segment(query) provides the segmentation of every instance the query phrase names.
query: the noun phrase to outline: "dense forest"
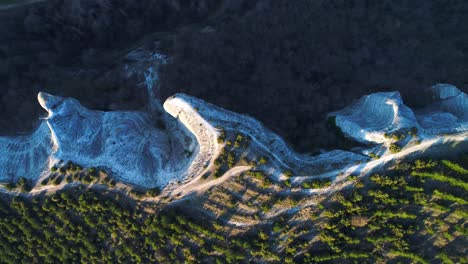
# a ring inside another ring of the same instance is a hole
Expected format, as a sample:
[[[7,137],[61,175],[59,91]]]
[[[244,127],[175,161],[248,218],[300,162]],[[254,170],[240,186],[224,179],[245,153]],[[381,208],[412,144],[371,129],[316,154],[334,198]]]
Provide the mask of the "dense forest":
[[[143,109],[147,100],[146,90],[138,85],[142,80],[128,76],[121,70],[126,64],[125,54],[137,48],[163,53],[171,59],[160,72],[161,83],[156,94],[163,100],[177,92],[184,92],[237,112],[248,114],[260,120],[283,137],[300,152],[314,152],[321,148],[345,148],[351,146],[334,133],[327,133],[326,114],[348,105],[354,100],[370,92],[396,90],[401,92],[405,101],[412,106],[421,107],[429,100],[423,90],[438,82],[452,83],[466,93],[468,81],[467,63],[468,45],[466,16],[468,3],[462,0],[445,1],[405,0],[383,1],[354,0],[350,1],[300,0],[295,1],[279,0],[232,1],[226,0],[185,1],[163,0],[134,2],[129,0],[105,1],[75,0],[50,0],[23,8],[0,12],[0,71],[1,105],[0,134],[5,135],[31,131],[37,123],[41,110],[35,98],[38,91],[78,98],[87,108],[103,110],[130,109]]]
[[[254,3],[252,8],[245,12],[235,13],[225,17],[220,23],[212,23],[210,32],[187,32],[167,41],[165,52],[172,57],[172,63],[167,65],[161,75],[163,83],[161,91],[165,97],[180,91],[196,96],[236,112],[246,113],[263,121],[267,126],[286,138],[297,150],[307,152],[322,148],[346,147],[336,135],[327,133],[326,114],[331,111],[339,110],[365,94],[378,91],[400,91],[406,103],[421,108],[429,99],[423,90],[436,83],[445,82],[456,85],[463,91],[467,91],[468,79],[468,45],[466,16],[468,5],[467,1],[435,1],[417,0],[375,1],[355,0],[351,1],[305,0],[290,1],[284,0],[275,1],[261,0]]]
[[[288,203],[296,210],[288,210],[266,221],[266,217],[273,207],[287,200],[271,193],[271,182],[265,175],[247,174],[235,180],[245,186],[251,186],[257,180],[264,183],[252,187],[259,195],[247,201],[226,189],[215,187],[209,191],[210,197],[223,196],[218,200],[210,198],[211,207],[226,208],[227,212],[216,218],[207,205],[200,207],[194,199],[168,205],[149,202],[136,197],[129,196],[119,190],[103,189],[95,185],[86,184],[63,189],[55,193],[28,196],[23,192],[16,194],[2,194],[0,201],[0,263],[226,263],[248,263],[260,261],[270,263],[349,263],[355,261],[362,263],[466,263],[468,259],[465,249],[468,240],[467,227],[468,155],[455,160],[420,160],[410,163],[401,163],[384,174],[376,174],[363,178],[351,176],[349,180],[354,182],[354,187],[335,192],[329,195],[318,204],[302,207],[310,197],[294,196]],[[260,221],[253,225],[237,226],[227,223],[226,219],[245,212],[238,208],[259,207],[260,211],[253,216]],[[257,204],[263,192],[269,193],[268,198],[277,201]],[[318,185],[309,186],[303,188],[322,188]]]

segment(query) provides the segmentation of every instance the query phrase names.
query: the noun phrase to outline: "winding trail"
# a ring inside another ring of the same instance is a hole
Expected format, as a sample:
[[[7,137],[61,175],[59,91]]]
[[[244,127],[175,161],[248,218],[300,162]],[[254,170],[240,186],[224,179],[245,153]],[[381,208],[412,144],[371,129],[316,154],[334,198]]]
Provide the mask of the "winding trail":
[[[259,165],[258,169],[263,170],[280,182],[289,178],[282,174],[285,169],[301,168],[290,178],[293,188],[279,191],[284,194],[299,192],[306,195],[323,194],[341,189],[354,183],[346,178],[350,175],[363,176],[405,159],[414,159],[421,156],[442,156],[468,150],[468,131],[447,135],[441,135],[426,139],[419,144],[412,141],[398,153],[390,153],[386,151],[384,155],[373,161],[367,156],[347,151],[332,151],[316,156],[307,156],[296,153],[286,145],[283,139],[266,128],[257,120],[219,108],[196,98],[183,94],[177,94],[167,99],[163,106],[166,112],[174,118],[174,124],[179,123],[198,143],[190,150],[196,152],[183,162],[184,155],[180,152],[169,155],[173,144],[167,144],[161,133],[151,132],[153,128],[146,117],[140,117],[138,113],[114,112],[104,113],[85,109],[75,99],[67,99],[39,93],[39,102],[50,113],[46,120],[51,127],[53,145],[57,147],[55,156],[64,160],[70,160],[84,166],[101,166],[106,164],[114,170],[119,169],[117,176],[121,181],[148,187],[148,179],[157,176],[154,180],[162,184],[165,188],[161,197],[153,200],[163,200],[171,195],[171,200],[182,200],[204,191],[250,169],[252,166],[238,166],[231,169],[219,178],[205,181],[203,177],[213,172],[214,162],[224,149],[224,142],[218,142],[220,131],[219,126],[230,132],[243,134],[251,138],[250,146],[244,151],[253,153],[254,158],[264,155],[269,158],[267,164]],[[319,178],[333,179],[332,185],[328,188],[303,190],[295,187],[305,181]],[[148,165],[148,161],[154,161],[151,170],[143,170],[147,174],[143,174],[138,170],[132,170],[136,159],[131,155],[137,155],[139,163],[135,165]],[[60,190],[60,186],[41,186],[32,192]],[[6,153],[18,153],[18,159],[24,159],[23,154],[28,152],[12,152],[9,144],[4,144]],[[102,151],[101,144],[94,144],[107,141],[105,151],[93,152],[89,144]],[[169,163],[173,163],[175,170],[164,170]],[[153,152],[145,153],[149,146],[155,148]],[[3,141],[17,143],[14,139],[8,138]],[[2,159],[11,163],[12,158]],[[47,142],[49,137],[44,128]],[[106,124],[108,129],[101,128]],[[148,141],[140,142],[143,138]],[[29,150],[28,145],[23,148]],[[129,138],[130,131],[133,136]]]
[[[221,127],[241,133],[249,135],[259,148],[266,152],[277,161],[282,169],[290,169],[302,171],[306,168],[313,169],[319,164],[330,166],[330,164],[339,163],[343,165],[359,161],[364,161],[369,159],[369,157],[348,151],[336,150],[315,156],[311,156],[297,153],[290,148],[282,138],[264,126],[257,120],[251,117],[226,110],[204,101],[184,94],[177,94],[176,97],[184,101],[184,104],[197,109],[197,116],[205,120],[212,127]]]
[[[220,184],[230,178],[234,176],[238,176],[238,175],[251,169],[251,166],[236,166],[226,172],[223,176],[213,180],[209,180],[204,182],[199,182],[200,178],[195,179],[189,183],[185,185],[183,185],[176,189],[171,192],[182,197],[188,195],[196,193],[201,193],[207,190],[213,186]]]
[[[336,163],[337,159],[342,162],[338,169],[331,169],[323,173],[315,173],[290,177],[291,183],[296,186],[307,180],[321,178],[330,178],[334,180],[332,186],[320,189],[302,190],[303,194],[318,194],[338,190],[352,183],[345,179],[350,175],[363,176],[405,159],[415,159],[421,156],[437,156],[452,155],[460,151],[468,151],[468,132],[464,132],[448,135],[439,136],[423,141],[419,144],[409,145],[398,153],[391,153],[387,151],[385,155],[375,160],[371,160],[367,157],[358,155],[366,159],[349,162],[349,152],[341,151],[334,151],[312,157],[304,157],[293,152],[286,145],[282,139],[265,128],[255,119],[247,117],[222,109],[198,99],[182,94],[178,94],[167,100],[164,106],[167,112],[176,117],[195,135],[201,147],[200,152],[195,160],[191,172],[187,175],[192,175],[191,180],[188,184],[179,186],[170,192],[182,197],[190,193],[203,191],[212,186],[222,183],[230,177],[246,171],[252,167],[248,166],[241,166],[231,169],[218,179],[207,182],[200,181],[201,177],[211,169],[215,158],[219,155],[223,145],[217,142],[217,130],[212,126],[222,126],[250,136],[255,145],[272,158],[268,165],[273,172],[273,176],[278,180],[284,180],[288,178],[282,174],[282,169],[294,166],[316,166],[320,164]],[[199,167],[204,164],[204,171]]]

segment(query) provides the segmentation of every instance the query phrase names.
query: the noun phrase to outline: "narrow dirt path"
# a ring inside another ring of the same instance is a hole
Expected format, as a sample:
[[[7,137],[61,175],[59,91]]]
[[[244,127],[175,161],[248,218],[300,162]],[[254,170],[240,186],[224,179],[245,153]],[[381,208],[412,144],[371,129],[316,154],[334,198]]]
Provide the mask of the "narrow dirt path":
[[[200,177],[190,182],[189,184],[181,186],[171,192],[177,195],[183,196],[194,193],[200,193],[208,189],[213,186],[217,185],[227,180],[231,177],[247,171],[252,167],[250,166],[237,166],[227,171],[224,175],[219,178],[212,180],[208,180],[203,182]]]

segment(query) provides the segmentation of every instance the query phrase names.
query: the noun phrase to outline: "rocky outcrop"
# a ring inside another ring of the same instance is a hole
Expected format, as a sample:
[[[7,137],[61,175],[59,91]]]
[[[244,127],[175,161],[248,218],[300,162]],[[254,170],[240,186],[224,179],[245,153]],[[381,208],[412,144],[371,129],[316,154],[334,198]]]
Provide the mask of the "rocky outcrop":
[[[195,137],[198,143],[198,148],[197,153],[190,166],[185,174],[189,178],[203,174],[216,159],[222,147],[217,141],[218,135],[218,129],[214,128],[208,121],[199,114],[199,108],[191,104],[190,100],[184,100],[188,97],[179,94],[171,97],[166,100],[164,104],[164,109],[172,116],[181,122]]]
[[[336,165],[337,160],[345,164],[365,160],[365,156],[345,151],[333,151],[314,157],[298,154],[291,150],[281,138],[266,128],[258,120],[222,109],[203,101],[181,93],[169,98],[164,102],[164,110],[175,119],[170,120],[166,119],[166,129],[156,128],[151,116],[142,112],[132,111],[114,111],[106,112],[89,110],[72,98],[65,98],[44,93],[39,93],[38,100],[41,106],[48,112],[48,116],[43,119],[40,127],[30,136],[12,138],[0,137],[0,149],[4,155],[1,160],[0,181],[14,181],[23,175],[35,180],[48,171],[50,167],[60,161],[70,161],[85,167],[102,167],[110,171],[118,180],[145,187],[164,186],[175,182],[194,178],[203,174],[210,168],[222,148],[222,143],[218,142],[219,127],[249,135],[256,150],[274,157],[279,167],[303,171],[310,168]]]
[[[213,142],[212,138],[208,139],[205,135],[207,128],[220,127],[226,130],[230,130],[250,136],[256,149],[271,156],[278,162],[278,166],[284,169],[290,169],[301,172],[312,171],[318,168],[325,169],[347,164],[359,162],[367,159],[367,157],[353,152],[338,150],[332,151],[316,156],[300,154],[292,150],[282,138],[267,128],[260,122],[254,118],[229,111],[194,97],[183,94],[177,94],[164,102],[164,108],[172,115],[179,118],[184,125],[188,127],[193,127],[192,133],[196,134],[199,144],[208,146],[208,142]],[[179,106],[174,109],[174,105]],[[215,134],[211,131],[210,135]]]
[[[404,129],[408,129],[417,126],[416,118],[412,110],[407,107],[403,102],[399,92],[386,92],[382,93],[377,93],[369,95],[363,97],[354,104],[340,111],[330,114],[335,117],[336,125],[342,130],[344,134],[362,143],[382,143],[386,141],[385,133],[389,134]]]
[[[433,102],[426,107],[415,112],[404,104],[400,95],[398,92],[386,93],[377,93],[365,96],[352,105],[340,111],[330,114],[335,117],[336,125],[342,130],[345,135],[363,143],[390,143],[389,135],[397,133],[401,133],[406,134],[410,131],[418,131],[417,135],[423,139],[446,133],[454,133],[468,130],[468,99],[467,95],[459,90],[454,86],[446,84],[437,84],[429,89],[433,96]]]
[[[38,99],[40,104],[48,113],[36,131],[30,136],[12,137],[0,137],[0,181],[15,181],[19,177],[37,179],[48,171],[51,166],[60,161],[71,161],[85,167],[102,167],[110,171],[118,180],[132,184],[148,187],[161,187],[189,181],[210,171],[215,160],[222,151],[224,143],[218,141],[219,129],[246,135],[251,139],[248,151],[256,156],[267,155],[270,159],[274,177],[281,177],[284,170],[290,170],[300,175],[316,175],[326,173],[333,173],[357,163],[369,161],[368,156],[349,151],[337,150],[331,151],[315,156],[299,154],[292,150],[283,139],[265,127],[256,119],[223,109],[199,99],[183,94],[177,94],[167,99],[162,107],[166,112],[161,120],[165,120],[165,128],[156,126],[153,117],[148,113],[133,111],[114,111],[106,112],[89,110],[72,98],[65,98],[39,92]],[[435,102],[422,111],[415,114],[411,109],[404,105],[398,92],[373,94],[365,96],[353,105],[333,114],[337,125],[348,136],[365,143],[391,143],[395,140],[388,136],[395,133],[408,132],[420,139],[436,140],[442,133],[468,132],[466,116],[466,95],[452,86],[434,86],[432,90],[435,97]]]
[[[461,120],[468,121],[468,95],[460,91],[459,89],[452,85],[446,84],[438,84],[430,88],[432,93],[435,100],[433,108],[436,112],[437,110],[447,112],[454,115]]]
[[[418,118],[419,123],[425,134],[430,135],[445,133],[450,133],[468,130],[468,96],[453,85],[445,84],[438,84],[431,87],[430,89],[433,99],[433,103],[420,111]]]
[[[186,154],[187,149],[181,140],[172,138],[167,131],[155,128],[150,116],[142,112],[126,112],[120,111],[106,112],[89,110],[82,106],[77,100],[70,98],[64,98],[39,92],[38,99],[42,107],[49,113],[39,128],[33,135],[19,138],[1,138],[0,147],[3,153],[1,179],[8,180],[8,174],[13,178],[24,176],[34,179],[38,177],[54,163],[60,160],[69,160],[86,167],[104,167],[112,172],[119,180],[130,183],[149,187],[166,185],[169,181],[177,179],[183,176],[192,158]]]
[[[32,135],[16,137],[0,137],[0,181],[15,181],[20,177],[34,179],[38,178],[43,171],[48,169],[50,159],[49,159],[53,149],[53,145],[51,141],[51,136],[50,129],[44,121]]]

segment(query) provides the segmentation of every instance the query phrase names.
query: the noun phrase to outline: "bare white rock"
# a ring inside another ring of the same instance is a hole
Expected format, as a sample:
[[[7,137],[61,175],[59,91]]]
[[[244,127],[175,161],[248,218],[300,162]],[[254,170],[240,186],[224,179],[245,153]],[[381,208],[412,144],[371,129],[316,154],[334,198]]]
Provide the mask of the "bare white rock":
[[[15,181],[20,177],[24,177],[30,179],[35,179],[39,177],[43,170],[48,169],[49,159],[53,148],[50,131],[46,123],[42,123],[32,135],[15,137],[0,137],[0,181]]]
[[[38,98],[40,104],[49,113],[34,133],[28,136],[12,137],[0,137],[0,181],[14,181],[21,177],[37,179],[42,175],[49,173],[49,168],[60,160],[71,161],[84,167],[101,167],[111,171],[113,176],[121,181],[146,187],[169,187],[199,177],[209,171],[223,147],[223,143],[218,143],[219,127],[232,132],[245,134],[251,138],[251,147],[248,151],[255,151],[255,155],[266,155],[270,157],[274,176],[281,177],[283,168],[310,175],[316,175],[325,171],[332,171],[369,160],[368,156],[348,151],[336,150],[323,153],[317,156],[304,155],[294,152],[282,138],[265,127],[256,119],[220,108],[199,99],[183,94],[178,94],[167,99],[164,104],[166,129],[157,129],[150,114],[136,111],[115,111],[107,112],[90,110],[82,106],[77,100],[39,93]],[[390,143],[385,134],[418,128],[418,138],[425,139],[442,134],[468,131],[467,120],[467,96],[451,85],[437,85],[430,89],[434,93],[435,102],[422,111],[415,113],[404,104],[398,92],[376,93],[362,97],[358,102],[338,112],[332,113],[339,128],[348,136],[364,143]]]
[[[236,113],[216,106],[207,102],[185,94],[177,94],[166,100],[164,104],[165,110],[173,116],[178,118],[190,131],[195,134],[200,145],[200,153],[206,152],[203,156],[205,161],[212,161],[217,156],[219,149],[217,141],[217,127],[243,134],[250,136],[258,152],[267,153],[271,156],[278,162],[278,166],[284,169],[289,169],[301,171],[310,171],[322,166],[322,170],[328,167],[343,165],[363,161],[369,158],[366,156],[348,151],[339,150],[335,150],[316,156],[306,155],[294,152],[282,138],[267,128],[260,122],[254,118]]]
[[[344,134],[362,143],[383,143],[387,141],[384,133],[392,133],[404,129],[410,129],[418,126],[415,115],[411,109],[404,105],[399,92],[382,92],[364,96],[354,104],[340,111],[330,114],[331,116],[335,116],[336,125],[342,130]]]
[[[142,112],[120,111],[105,112],[89,110],[81,105],[78,101],[72,98],[64,98],[39,92],[38,99],[41,105],[48,113],[43,124],[30,138],[14,139],[18,141],[34,142],[36,138],[50,142],[49,151],[42,151],[36,157],[40,160],[65,161],[69,160],[86,167],[104,167],[111,171],[119,180],[148,187],[163,186],[172,180],[179,179],[190,164],[191,157],[186,155],[186,149],[181,142],[170,137],[166,131],[155,128],[150,116]],[[30,170],[30,177],[34,178],[41,174],[47,164],[43,164]],[[31,148],[25,144],[22,151],[26,151]],[[12,151],[5,151],[8,156]],[[22,176],[17,171],[15,176]],[[17,166],[18,170],[24,166]],[[10,163],[13,157],[9,157]]]
[[[431,91],[435,100],[432,107],[436,111],[441,111],[451,113],[459,119],[463,121],[468,121],[468,95],[462,92],[457,88],[455,86],[447,84],[438,84],[431,87]]]
[[[354,104],[340,111],[330,114],[330,116],[335,116],[336,125],[342,130],[345,135],[363,143],[370,143],[379,144],[392,142],[384,135],[399,132],[406,132],[416,128],[418,132],[418,137],[422,139],[431,138],[441,134],[462,132],[468,130],[468,99],[466,94],[462,92],[454,86],[446,84],[437,84],[429,89],[433,96],[434,102],[425,108],[418,111],[416,113],[404,104],[400,95],[398,92],[387,92],[370,94],[363,97]]]
[[[417,117],[418,117],[418,121],[422,129],[423,136],[430,137],[439,134],[443,134],[467,131],[468,129],[468,96],[453,85],[445,84],[438,84],[433,86],[429,89],[432,94],[433,101],[430,105],[418,112]]]

